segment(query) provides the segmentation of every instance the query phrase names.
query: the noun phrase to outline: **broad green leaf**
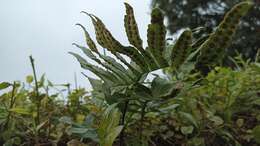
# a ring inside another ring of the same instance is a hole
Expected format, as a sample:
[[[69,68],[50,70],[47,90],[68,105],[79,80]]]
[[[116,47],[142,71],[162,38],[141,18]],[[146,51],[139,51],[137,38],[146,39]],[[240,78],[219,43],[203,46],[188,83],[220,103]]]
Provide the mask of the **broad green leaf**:
[[[133,84],[131,87],[132,94],[131,95],[132,98],[137,98],[145,100],[151,100],[151,98],[153,98],[152,92],[151,92],[150,88],[147,87],[139,83],[135,83],[137,84]]]
[[[99,123],[98,130],[98,136],[100,140],[100,145],[103,146],[112,146],[113,143],[115,139],[121,131],[123,127],[122,126],[118,126],[120,118],[120,115],[118,111],[115,107],[117,106],[117,104],[113,104],[113,105],[108,106],[102,115],[100,125]]]
[[[106,144],[103,146],[112,146],[112,145],[114,142],[117,136],[119,135],[123,128],[123,126],[120,126],[116,127],[110,130],[112,131],[107,135],[106,140]]]
[[[96,132],[97,131],[91,128],[79,127],[73,127],[69,129],[69,132],[76,135],[80,136],[82,138],[89,138],[95,141],[98,141],[98,136]]]
[[[0,84],[0,90],[2,90],[7,88],[12,85],[13,84],[11,84],[7,82],[3,82],[1,83]]]
[[[159,77],[155,77],[157,78],[154,78],[151,85],[151,90],[154,98],[155,97],[167,97],[171,95],[176,89],[176,83],[170,81]]]

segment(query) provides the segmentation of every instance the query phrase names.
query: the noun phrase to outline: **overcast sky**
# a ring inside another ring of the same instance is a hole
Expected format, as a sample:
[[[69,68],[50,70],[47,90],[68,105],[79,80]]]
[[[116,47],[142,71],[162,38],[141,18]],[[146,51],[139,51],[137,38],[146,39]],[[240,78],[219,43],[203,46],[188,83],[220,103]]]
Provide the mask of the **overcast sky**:
[[[84,37],[82,31],[74,24],[79,23],[85,25],[90,34],[94,39],[93,27],[90,20],[87,16],[79,13],[83,10],[95,14],[100,17],[115,37],[117,39],[124,44],[128,43],[124,30],[123,21],[125,10],[123,3],[126,0],[0,0],[0,74],[0,82],[5,81],[24,80],[25,76],[31,74],[32,70],[30,64],[28,56],[32,54],[35,60],[38,75],[45,73],[48,79],[56,83],[74,83],[74,73],[77,74],[79,84],[88,88],[90,87],[88,82],[80,73],[82,70],[77,62],[72,56],[67,53],[70,51],[81,52],[70,44],[74,42],[81,44],[84,44]],[[150,10],[149,9],[150,0],[127,0],[134,7],[137,20],[142,38],[146,41],[146,28],[150,20],[149,15]],[[84,71],[85,73],[90,75],[92,73]]]

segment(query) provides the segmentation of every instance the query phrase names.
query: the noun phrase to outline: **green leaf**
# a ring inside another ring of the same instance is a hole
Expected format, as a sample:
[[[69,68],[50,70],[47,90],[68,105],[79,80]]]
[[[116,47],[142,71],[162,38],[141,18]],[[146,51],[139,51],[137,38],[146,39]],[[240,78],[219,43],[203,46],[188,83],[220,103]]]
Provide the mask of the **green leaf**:
[[[39,87],[43,87],[44,85],[45,79],[45,75],[44,73],[41,77],[39,82],[38,83]]]
[[[252,133],[256,142],[259,144],[260,144],[260,125],[259,125],[255,127],[254,126]]]
[[[126,92],[128,88],[128,86],[115,86],[117,87],[112,87],[111,90],[111,95],[115,94],[116,93],[126,94]]]
[[[152,55],[158,66],[159,67],[164,67],[168,66],[168,64],[164,57],[164,53],[166,45],[166,29],[163,23],[164,19],[164,17],[160,9],[156,8],[152,10],[151,17],[151,24],[148,25],[147,36],[148,40],[148,47],[149,51]]]
[[[184,119],[188,121],[192,124],[197,128],[199,127],[197,122],[193,115],[189,114],[191,113],[179,112],[180,115],[182,119]]]
[[[200,137],[196,137],[192,138],[192,139],[188,141],[188,146],[205,146],[205,142],[204,138]]]
[[[54,85],[51,81],[47,80],[48,86],[53,87]],[[68,84],[64,85],[67,86],[67,85]]]
[[[152,95],[150,88],[147,87],[139,83],[135,83],[137,84],[134,84],[131,86],[132,90],[131,89],[132,93],[131,97],[135,98],[144,99],[150,100],[153,96]]]
[[[124,74],[124,72],[122,72],[110,64],[109,63],[105,63],[103,62],[94,55],[91,51],[92,50],[90,50],[85,47],[79,45],[75,43],[72,44],[79,48],[83,51],[85,55],[96,62],[101,65],[108,70],[109,70],[114,73],[114,75],[119,79],[117,80],[121,80],[123,82],[127,81],[125,82],[129,83],[130,81],[129,77]]]
[[[21,145],[22,141],[19,137],[14,137],[12,138],[11,138],[6,141],[5,142],[3,145],[4,146],[10,146],[17,145]]]
[[[192,134],[192,133],[194,129],[194,127],[192,126],[184,126],[182,127],[181,128],[181,132],[185,135]]]
[[[214,122],[214,125],[219,126],[223,124],[224,122],[222,118],[218,116],[212,116],[214,117],[210,117],[210,120]]]
[[[160,107],[159,111],[160,110],[162,112],[167,111],[165,112],[169,111],[172,111],[176,109],[176,108],[180,106],[180,104],[169,104],[171,105]]]
[[[110,72],[103,69],[97,66],[93,65],[89,63],[83,58],[79,55],[75,53],[70,52],[68,52],[72,55],[77,59],[83,69],[86,69],[92,72],[103,80],[103,81],[108,83],[112,85],[117,84],[122,84],[122,82],[118,82],[121,80],[118,80],[116,76]]]
[[[32,77],[34,76],[29,75],[27,76],[26,77],[26,82],[30,84],[31,83],[32,83],[34,78]]]
[[[68,142],[67,141],[67,146],[89,146],[80,141],[76,139],[73,139],[71,140]]]
[[[103,84],[101,80],[99,80],[88,77],[88,79],[91,85],[94,90],[98,90],[102,91],[103,87]]]
[[[117,53],[115,52],[121,53],[128,56],[129,57],[143,70],[145,71],[147,66],[145,62],[142,59],[142,55],[133,47],[128,46],[124,46],[118,41],[114,38],[110,32],[99,18],[93,15],[87,14],[89,13],[83,12],[86,14],[91,17],[93,24],[95,28],[96,34],[97,39],[100,45],[104,48],[108,49],[111,53],[115,55]]]
[[[116,53],[115,55],[117,58],[118,59],[127,66],[132,73],[138,78],[143,74],[131,65],[133,64],[129,64],[126,60],[126,59],[122,57],[119,53]]]
[[[98,136],[96,132],[97,131],[91,128],[79,127],[73,127],[69,129],[69,132],[76,135],[80,136],[82,138],[89,138],[95,141],[98,141]]]
[[[135,63],[136,63],[143,73],[145,73],[149,71],[149,70],[148,66],[144,60],[144,59],[143,55],[139,53],[136,49],[136,48],[130,46],[124,47],[123,47],[120,49],[116,51],[127,56]]]
[[[127,36],[130,43],[131,44],[137,48],[140,52],[143,52],[144,50],[142,44],[142,39],[140,37],[137,24],[134,16],[134,11],[133,9],[129,4],[125,3],[126,13],[126,15],[124,17],[124,22],[125,22],[124,24]]]
[[[236,123],[238,127],[242,127],[244,124],[244,119],[238,119],[236,122]]]
[[[125,68],[124,66],[119,63],[113,58],[109,56],[103,55],[100,54],[100,58],[101,58],[105,61],[110,65],[112,66],[121,72],[121,74],[123,74],[132,80],[135,80],[133,79],[137,78],[135,74],[134,74],[130,71],[126,69]]]
[[[113,104],[113,105],[108,106],[102,115],[101,119],[99,120],[101,121],[98,127],[98,136],[100,140],[100,145],[103,146],[112,146],[113,143],[115,139],[119,134],[121,131],[123,127],[124,126],[118,126],[120,118],[120,112],[119,114],[117,107],[116,109],[117,104]]]
[[[10,112],[13,112],[19,114],[26,115],[30,115],[33,113],[29,112],[31,111],[25,108],[16,107],[16,108],[9,109]]]
[[[187,29],[182,33],[175,44],[172,49],[171,56],[171,67],[174,69],[178,69],[184,62],[187,58],[191,52],[192,37],[192,33],[190,29]]]
[[[98,54],[99,54],[98,50],[94,42],[91,38],[89,34],[86,30],[86,29],[83,25],[79,24],[75,24],[81,27],[83,29],[85,37],[86,42],[88,46],[91,50],[92,51]]]
[[[107,49],[112,52],[113,55],[115,51],[114,52],[113,48],[110,48],[109,45],[111,45],[107,43],[107,38],[106,40],[105,36],[106,38],[105,33],[111,33],[109,32],[105,32],[106,30],[105,31],[105,26],[101,20],[95,16],[83,11],[82,13],[83,13],[89,16],[91,19],[95,29],[96,39],[97,41],[102,47]]]
[[[37,124],[36,131],[38,131],[45,127],[46,125],[49,121],[47,120],[43,122],[38,125]]]
[[[153,95],[153,97],[165,97],[169,96],[175,91],[176,87],[176,83],[172,82],[171,82],[168,80],[158,77],[156,77],[152,82],[151,86],[151,90]]]
[[[123,128],[123,126],[120,126],[116,127],[110,130],[112,131],[107,135],[106,140],[107,141],[105,146],[112,146],[113,143],[118,135],[119,135]]]
[[[148,52],[144,50],[142,43],[142,39],[140,37],[138,29],[134,15],[134,13],[133,9],[129,4],[125,3],[126,10],[126,14],[124,18],[124,24],[127,36],[130,43],[132,45],[143,55],[144,59],[144,60],[148,66],[149,66],[150,70],[154,70],[156,68],[156,64],[152,57]]]
[[[253,104],[258,105],[260,106],[260,99],[257,99],[253,101]]]
[[[70,117],[64,116],[60,118],[59,121],[59,122],[68,124],[72,124],[72,118]]]
[[[0,90],[2,90],[7,88],[12,85],[13,84],[11,84],[7,82],[3,82],[1,83],[0,84]]]

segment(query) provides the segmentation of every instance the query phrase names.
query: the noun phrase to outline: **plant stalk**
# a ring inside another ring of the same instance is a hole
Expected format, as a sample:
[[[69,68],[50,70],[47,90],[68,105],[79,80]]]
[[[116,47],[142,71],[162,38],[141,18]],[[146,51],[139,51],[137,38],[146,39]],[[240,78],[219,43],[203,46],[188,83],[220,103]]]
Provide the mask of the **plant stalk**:
[[[36,125],[38,125],[40,124],[40,115],[39,117],[40,113],[40,108],[41,100],[39,98],[39,89],[37,79],[35,67],[34,60],[32,56],[28,57],[30,58],[31,65],[33,70],[34,79],[35,83],[35,88],[37,101],[36,105],[37,103],[36,107],[37,105],[36,109],[37,108]]]
[[[15,96],[16,82],[14,82],[12,86],[12,92],[11,97],[10,100],[11,98],[9,109],[12,109],[15,103]],[[9,126],[9,122],[11,117],[11,113],[9,110],[7,118],[6,127],[7,129]]]
[[[141,119],[140,123],[141,121],[140,126],[139,128],[140,130],[139,136],[140,140],[140,144],[143,145],[143,141],[142,143],[143,139],[143,124],[145,115],[145,111],[147,103],[148,102],[144,102],[142,106],[141,113]]]
[[[122,130],[120,134],[120,144],[118,145],[123,146],[125,145],[124,138],[124,132],[125,128],[124,124],[125,124],[125,117],[127,112],[129,101],[128,99],[126,102],[125,100],[125,103],[123,111],[121,120],[120,125],[123,125],[124,127],[123,129]]]

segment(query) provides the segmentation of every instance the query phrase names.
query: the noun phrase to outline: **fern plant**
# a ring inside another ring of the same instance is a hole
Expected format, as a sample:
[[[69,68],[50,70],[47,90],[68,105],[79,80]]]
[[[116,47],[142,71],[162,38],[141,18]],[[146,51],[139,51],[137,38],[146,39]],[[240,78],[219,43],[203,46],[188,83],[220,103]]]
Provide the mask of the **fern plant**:
[[[151,15],[151,23],[148,25],[147,36],[148,47],[143,47],[143,41],[140,37],[137,24],[134,15],[134,10],[129,4],[125,3],[126,11],[124,20],[125,24],[125,29],[130,45],[124,45],[117,41],[101,20],[96,16],[83,11],[83,13],[90,17],[95,29],[96,39],[98,43],[102,48],[107,50],[117,58],[115,59],[110,56],[104,55],[100,53],[99,49],[83,25],[77,24],[79,26],[83,29],[85,36],[87,46],[82,46],[74,43],[74,45],[82,50],[87,57],[98,63],[101,67],[90,63],[85,59],[76,53],[70,52],[79,62],[82,68],[91,71],[101,79],[102,83],[107,85],[107,95],[112,95],[117,93],[122,94],[122,90],[125,93],[130,93],[128,91],[141,86],[145,89],[146,88],[143,83],[148,73],[156,70],[165,68],[167,67],[177,71],[185,62],[196,59],[196,69],[205,73],[206,70],[219,65],[225,53],[225,49],[230,42],[235,32],[240,20],[248,11],[253,4],[252,2],[246,1],[247,2],[242,2],[233,7],[226,15],[215,31],[211,33],[209,37],[204,41],[193,40],[192,35],[192,29],[185,29],[174,44],[166,44],[166,31],[164,23],[163,25],[164,18],[162,12],[157,8],[153,9]],[[121,55],[125,55],[129,57],[131,61],[129,62]]]
[[[95,61],[99,66],[90,63],[83,57],[75,53],[70,52],[78,61],[82,68],[91,71],[101,79],[92,79],[88,77],[94,89],[92,93],[96,97],[105,99],[106,103],[110,104],[119,103],[118,106],[122,113],[120,125],[125,125],[126,112],[136,113],[140,114],[140,140],[142,140],[142,124],[150,102],[154,102],[163,101],[167,98],[176,96],[177,92],[182,86],[175,82],[167,81],[167,83],[158,82],[156,77],[152,83],[146,81],[147,75],[152,72],[159,69],[166,69],[172,72],[182,71],[181,68],[190,63],[194,65],[189,69],[196,72],[199,71],[202,75],[206,75],[211,69],[221,64],[225,51],[232,39],[240,20],[249,10],[252,7],[253,3],[249,1],[245,1],[238,4],[231,9],[225,16],[223,20],[215,30],[208,37],[197,40],[193,39],[193,32],[198,29],[193,30],[188,28],[184,30],[176,41],[172,44],[166,43],[166,28],[164,24],[164,16],[160,9],[156,8],[151,11],[151,20],[147,30],[147,47],[143,47],[143,41],[140,36],[137,24],[134,15],[134,10],[129,4],[125,3],[126,12],[124,19],[125,32],[129,41],[129,45],[124,45],[114,38],[114,37],[101,20],[97,16],[83,11],[83,13],[89,16],[94,26],[97,43],[104,49],[110,52],[115,58],[111,56],[103,55],[100,50],[83,25],[77,24],[83,29],[87,46],[81,45],[74,43],[76,47],[80,48],[87,57]],[[124,128],[121,133],[121,140],[123,140]],[[158,83],[159,88],[152,85]],[[123,55],[127,56],[130,60],[125,59]]]

